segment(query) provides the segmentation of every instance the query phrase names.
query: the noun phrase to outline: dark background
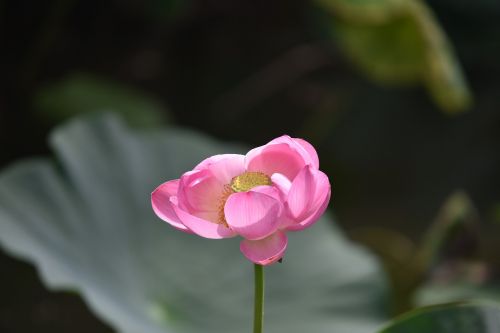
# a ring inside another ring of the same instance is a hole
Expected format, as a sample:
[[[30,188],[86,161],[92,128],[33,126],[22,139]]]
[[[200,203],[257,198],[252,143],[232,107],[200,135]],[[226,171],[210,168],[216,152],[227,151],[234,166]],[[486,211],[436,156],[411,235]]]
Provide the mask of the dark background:
[[[306,138],[318,148],[323,168],[329,175],[333,186],[333,208],[342,227],[349,230],[362,226],[383,226],[395,229],[414,239],[418,238],[430,223],[447,197],[457,189],[466,190],[486,225],[498,219],[500,193],[500,2],[489,0],[436,0],[428,3],[454,46],[474,95],[474,105],[468,112],[454,116],[441,112],[431,100],[422,86],[383,87],[372,82],[354,68],[325,30],[324,18],[311,2],[298,0],[250,1],[153,0],[149,1],[26,1],[1,1],[3,42],[2,55],[4,90],[0,102],[0,168],[24,157],[50,153],[46,140],[48,132],[61,121],[40,111],[35,100],[40,90],[74,73],[88,73],[116,81],[152,96],[167,108],[172,123],[202,131],[220,139],[260,145],[283,133]],[[0,332],[108,332],[112,331],[92,316],[78,297],[72,294],[48,292],[41,284],[33,267],[2,254],[0,258]]]

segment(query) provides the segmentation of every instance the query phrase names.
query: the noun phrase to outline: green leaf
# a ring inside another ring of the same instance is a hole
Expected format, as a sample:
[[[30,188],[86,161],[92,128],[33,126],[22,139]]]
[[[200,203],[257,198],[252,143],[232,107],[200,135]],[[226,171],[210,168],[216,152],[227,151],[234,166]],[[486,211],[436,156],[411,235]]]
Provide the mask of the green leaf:
[[[424,63],[421,61],[424,56],[425,51],[422,46],[418,29],[414,21],[404,18],[399,18],[383,24],[374,26],[354,24],[339,21],[336,25],[336,31],[339,41],[350,58],[368,75],[374,79],[381,82],[418,82],[420,75],[424,69]]]
[[[119,113],[130,124],[140,127],[153,127],[165,123],[167,112],[160,102],[151,96],[147,96],[132,88],[118,82],[101,78],[90,74],[76,73],[58,82],[50,84],[39,91],[35,99],[35,105],[41,114],[53,120],[60,121],[81,114],[92,112],[112,112]]]
[[[421,0],[386,0],[382,1],[364,0],[316,0],[321,6],[332,13],[335,18],[335,36],[340,45],[355,65],[376,82],[393,84],[420,83],[425,85],[436,103],[444,110],[452,113],[470,108],[471,94],[447,38],[430,9]]]
[[[75,120],[57,130],[50,139],[59,165],[44,158],[21,162],[4,171],[0,177],[0,243],[10,254],[34,262],[46,284],[53,289],[77,289],[97,314],[120,332],[133,333],[190,332],[249,332],[251,325],[253,290],[252,266],[239,251],[238,239],[210,240],[177,231],[154,216],[150,206],[150,192],[161,182],[178,177],[205,157],[219,153],[240,152],[242,147],[215,142],[207,137],[188,131],[171,128],[154,132],[133,131],[113,116]],[[386,318],[386,283],[378,263],[367,251],[348,241],[327,216],[305,232],[290,233],[289,248],[283,263],[266,268],[266,332],[331,332],[370,333]]]
[[[500,308],[497,304],[479,303],[466,303],[464,304],[445,305],[418,309],[403,315],[397,318],[388,326],[378,333],[496,333],[500,332]]]

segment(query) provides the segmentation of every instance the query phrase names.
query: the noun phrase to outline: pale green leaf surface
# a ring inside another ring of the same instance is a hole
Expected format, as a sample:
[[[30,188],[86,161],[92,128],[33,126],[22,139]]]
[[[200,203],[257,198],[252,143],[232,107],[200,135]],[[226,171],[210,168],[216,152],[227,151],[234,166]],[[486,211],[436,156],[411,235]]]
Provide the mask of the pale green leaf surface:
[[[45,158],[21,162],[5,170],[0,177],[0,243],[9,253],[32,262],[37,266],[45,283],[54,290],[77,289],[97,314],[122,333],[199,332],[249,332],[251,326],[253,287],[252,265],[239,253],[238,239],[210,240],[180,232],[155,217],[150,206],[150,192],[161,182],[178,177],[202,159],[213,154],[243,151],[237,146],[219,143],[197,133],[171,128],[153,133],[131,131],[112,115],[99,118],[76,120],[57,130],[50,139],[59,165]],[[374,258],[363,249],[347,241],[326,216],[311,229],[290,235],[289,249],[283,263],[266,268],[266,332],[338,332],[361,333],[373,332],[385,317],[386,283],[380,268]]]

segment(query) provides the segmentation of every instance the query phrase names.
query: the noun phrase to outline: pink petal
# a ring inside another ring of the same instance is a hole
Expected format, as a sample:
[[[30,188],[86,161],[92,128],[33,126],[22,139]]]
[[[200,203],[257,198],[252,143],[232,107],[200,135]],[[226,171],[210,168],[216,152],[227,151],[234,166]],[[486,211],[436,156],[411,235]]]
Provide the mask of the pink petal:
[[[229,226],[245,238],[254,240],[264,238],[276,231],[280,221],[279,220],[282,208],[279,200],[269,195],[253,191],[235,193],[229,196],[224,208],[225,217]],[[272,187],[268,186],[267,187],[272,189]]]
[[[288,191],[286,193],[282,192],[280,188],[274,184],[274,186],[258,186],[252,189],[251,191],[262,193],[270,196],[274,198],[280,202],[280,209],[279,218],[278,229],[282,229],[287,227],[290,225],[295,223],[295,220],[288,218],[287,214],[283,214],[284,207],[287,195],[286,194]],[[282,185],[287,186],[286,182],[288,182],[288,187],[292,185],[287,179],[287,178],[281,175],[283,183]],[[277,173],[273,175],[278,175]]]
[[[301,230],[311,225],[319,219],[324,212],[328,205],[331,194],[331,188],[328,178],[323,172],[308,167],[303,169],[292,183],[287,200],[287,204],[288,212],[295,221],[293,225],[288,226],[286,230]]]
[[[240,244],[240,249],[247,259],[256,264],[265,265],[269,265],[274,263],[283,257],[284,254],[287,247],[287,237],[285,233],[280,231],[278,231],[266,238],[259,240],[251,240],[245,239]]]
[[[190,230],[198,235],[206,238],[215,239],[227,238],[235,236],[236,234],[234,231],[227,227],[222,224],[217,224],[203,219],[193,215],[183,210],[179,207],[175,205],[172,205],[177,215],[184,225],[187,226]]]
[[[176,196],[179,182],[179,180],[174,180],[163,183],[159,186],[153,191],[151,195],[151,199],[152,207],[156,215],[163,220],[167,222],[176,228],[180,230],[185,232],[192,233],[180,220],[174,210],[170,201],[170,198]]]
[[[301,219],[306,212],[310,205],[313,199],[313,195],[316,189],[316,183],[315,178],[312,167],[306,165],[299,173],[293,181],[288,194],[287,201],[288,207],[291,214],[293,218],[297,219]]]
[[[224,188],[222,184],[218,180],[209,170],[204,169],[202,170],[195,170],[187,172],[180,178],[178,193],[178,205],[184,210],[192,213],[199,212],[212,212],[217,211],[220,199]]]
[[[245,172],[245,165],[244,163],[245,159],[245,155],[233,154],[227,154],[223,156],[216,161],[207,165],[207,169],[209,169],[216,178],[223,184],[229,184],[233,178]]]
[[[205,169],[210,165],[222,159],[226,158],[227,155],[225,154],[221,154],[217,155],[214,155],[205,159],[193,168],[193,170],[201,170]]]
[[[245,160],[246,169],[249,171],[259,171],[269,175],[276,173],[282,174],[289,179],[294,179],[297,174],[306,164],[306,162],[298,151],[290,147],[289,143],[278,143],[276,144],[270,144],[253,149],[247,153]]]
[[[264,194],[273,198],[277,201],[280,202],[280,211],[278,215],[280,215],[283,208],[283,205],[284,201],[281,196],[280,191],[277,187],[273,186],[263,185],[260,186],[256,186],[249,191],[253,192],[257,192],[263,194]]]
[[[300,138],[294,138],[293,140],[299,144],[306,151],[309,156],[311,164],[312,165],[317,169],[319,169],[319,158],[317,153],[314,147],[308,142]]]
[[[283,175],[278,173],[274,173],[271,177],[272,182],[280,191],[283,195],[287,196],[291,186],[291,183],[289,179]]]
[[[329,190],[325,197],[321,200],[321,204],[318,209],[314,211],[311,215],[307,217],[302,221],[298,223],[290,224],[287,225],[286,230],[293,231],[299,231],[305,229],[309,227],[319,220],[319,219],[323,214],[328,206],[329,201],[331,196],[331,192]]]
[[[293,149],[297,151],[303,158],[306,164],[313,165],[315,169],[319,169],[319,159],[316,151],[312,145],[308,142],[300,138],[292,138],[288,135],[284,135],[269,142],[268,144],[285,143],[289,145]]]

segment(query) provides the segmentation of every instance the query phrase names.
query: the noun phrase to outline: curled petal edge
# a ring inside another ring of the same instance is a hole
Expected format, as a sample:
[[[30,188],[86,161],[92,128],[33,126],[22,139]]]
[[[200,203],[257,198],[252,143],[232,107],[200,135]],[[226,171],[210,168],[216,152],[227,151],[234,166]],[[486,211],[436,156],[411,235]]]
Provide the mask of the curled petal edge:
[[[158,217],[164,221],[168,223],[178,230],[183,231],[187,233],[193,233],[190,229],[183,224],[177,215],[173,207],[171,202],[171,198],[175,197],[178,188],[179,180],[174,180],[166,182],[157,187],[151,194],[151,202],[153,210]]]

